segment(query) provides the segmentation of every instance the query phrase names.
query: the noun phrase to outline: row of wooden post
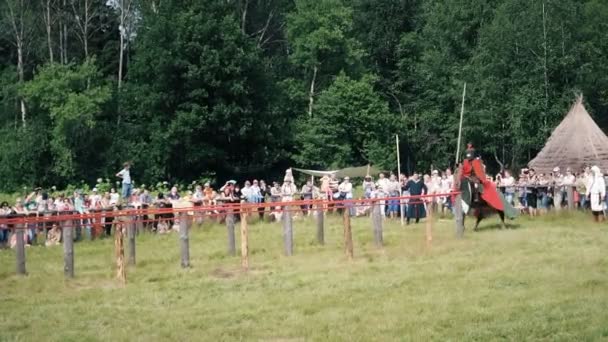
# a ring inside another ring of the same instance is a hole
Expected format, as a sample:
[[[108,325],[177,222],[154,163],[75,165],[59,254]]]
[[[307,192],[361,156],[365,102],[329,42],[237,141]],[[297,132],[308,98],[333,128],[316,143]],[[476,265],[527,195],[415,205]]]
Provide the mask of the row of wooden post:
[[[136,232],[144,227],[136,220],[137,216],[129,216],[123,223],[116,217],[114,222],[115,226],[115,254],[117,269],[117,278],[123,282],[126,282],[126,273],[124,249],[124,236],[125,230],[128,241],[128,265],[135,266],[136,262]],[[62,234],[64,257],[64,274],[66,278],[73,278],[75,274],[74,268],[74,259],[75,255],[74,246],[74,230],[75,226],[71,220],[62,223]],[[184,212],[179,214],[180,229],[179,227],[179,236],[181,256],[181,266],[185,268],[190,267],[189,246],[189,237],[190,217]],[[26,226],[22,223],[16,225],[15,229],[16,247],[16,266],[17,274],[22,275],[27,275],[24,236]],[[59,214],[72,214],[72,212],[65,212]]]
[[[135,215],[125,218],[116,217],[114,223],[116,228],[115,233],[115,251],[117,270],[117,278],[126,283],[126,273],[124,249],[124,238],[125,232],[128,240],[128,254],[127,265],[136,266],[136,235],[140,228]],[[73,236],[74,228],[70,221],[65,221],[63,227],[64,273],[66,278],[74,278],[74,241]],[[180,264],[184,268],[190,267],[189,239],[189,229],[193,221],[185,211],[178,214],[179,224],[179,240],[181,260]],[[283,240],[285,256],[292,256],[294,251],[293,230],[293,220],[290,208],[285,208],[282,217]],[[372,231],[374,238],[374,244],[379,248],[383,246],[383,218],[379,202],[375,202],[372,206],[371,215]],[[247,211],[241,211],[241,264],[244,270],[249,269],[249,257]],[[16,238],[17,274],[26,274],[25,253],[23,238],[25,232],[24,225],[20,224],[16,228]],[[344,241],[344,248],[347,258],[352,260],[354,256],[354,251],[349,209],[345,207],[343,211]],[[228,212],[226,218],[228,245],[228,255],[236,255],[235,217],[233,212]],[[325,244],[324,219],[324,210],[323,203],[318,203],[315,208],[316,222],[316,233],[317,243],[321,245]],[[432,240],[432,213],[430,210],[427,222],[426,238],[429,245]],[[460,206],[460,201],[456,200],[455,206]]]
[[[293,228],[293,220],[290,208],[285,208],[282,215],[282,233],[284,252],[286,256],[292,256],[294,251]],[[377,247],[383,247],[383,219],[380,210],[380,203],[375,203],[372,207],[372,213],[371,217],[372,223],[372,230],[374,237],[374,242]],[[245,270],[249,268],[248,253],[249,255],[248,238],[247,211],[241,212],[241,252],[242,266]],[[349,210],[346,206],[343,211],[344,241],[345,254],[351,261],[354,256],[354,249],[353,244]],[[235,220],[234,213],[228,212],[226,217],[226,221],[228,248],[228,255],[236,255]],[[321,245],[325,244],[324,223],[324,212],[323,203],[318,203],[314,211],[316,219],[316,233],[317,243]]]

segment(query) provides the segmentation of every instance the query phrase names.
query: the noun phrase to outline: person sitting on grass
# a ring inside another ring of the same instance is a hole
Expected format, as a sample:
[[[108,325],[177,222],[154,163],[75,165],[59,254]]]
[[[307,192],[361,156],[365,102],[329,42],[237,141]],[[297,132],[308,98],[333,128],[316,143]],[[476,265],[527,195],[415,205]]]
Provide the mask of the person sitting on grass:
[[[56,223],[53,223],[52,228],[48,231],[45,243],[45,246],[52,246],[59,245],[61,241],[61,238],[62,234],[61,230]]]

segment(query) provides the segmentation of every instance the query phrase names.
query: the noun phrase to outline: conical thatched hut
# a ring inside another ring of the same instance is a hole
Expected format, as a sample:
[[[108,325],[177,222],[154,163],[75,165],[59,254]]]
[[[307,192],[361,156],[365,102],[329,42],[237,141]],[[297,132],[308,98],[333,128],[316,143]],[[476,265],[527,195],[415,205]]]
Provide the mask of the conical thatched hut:
[[[556,166],[562,168],[562,173],[565,168],[570,167],[574,172],[578,172],[586,166],[598,165],[603,172],[608,171],[608,138],[593,120],[585,108],[582,101],[582,96],[579,96],[564,119],[555,129],[543,148],[533,160],[529,163],[529,167],[534,168],[537,172],[548,173]]]

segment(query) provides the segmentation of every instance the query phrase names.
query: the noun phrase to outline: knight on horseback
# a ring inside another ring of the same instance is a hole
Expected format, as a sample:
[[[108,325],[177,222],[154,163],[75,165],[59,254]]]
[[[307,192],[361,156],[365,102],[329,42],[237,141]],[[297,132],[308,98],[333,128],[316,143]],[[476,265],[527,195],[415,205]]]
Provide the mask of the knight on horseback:
[[[485,167],[480,158],[477,156],[473,145],[468,143],[465,158],[461,166],[460,179],[460,190],[462,194],[463,210],[465,214],[471,209],[473,209],[473,213],[477,220],[474,230],[476,230],[481,220],[492,211],[497,211],[501,219],[502,227],[505,228],[504,217],[515,218],[516,214],[515,210],[504,198],[497,190],[495,186],[487,177],[485,171]]]

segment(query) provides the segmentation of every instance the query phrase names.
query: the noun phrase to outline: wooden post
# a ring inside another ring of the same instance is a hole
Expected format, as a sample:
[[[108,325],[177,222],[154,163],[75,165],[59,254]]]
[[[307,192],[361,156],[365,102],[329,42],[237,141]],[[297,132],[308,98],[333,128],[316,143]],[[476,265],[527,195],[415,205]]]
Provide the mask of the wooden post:
[[[573,186],[567,186],[566,193],[567,191],[567,196],[568,208],[569,210],[573,210],[575,208],[574,197],[574,191]]]
[[[135,224],[136,226],[136,231],[137,235],[145,233],[144,232],[144,224],[143,219],[144,221],[145,217],[143,213],[144,212],[143,207],[143,205],[138,208],[138,213],[136,217],[137,221]]]
[[[452,204],[454,212],[455,226],[456,238],[463,238],[464,234],[464,214],[462,204],[462,197],[460,193],[453,197],[454,201]],[[460,182],[462,170],[459,166],[453,176],[454,178],[454,186],[453,191],[456,191],[460,192],[460,187],[461,183]]]
[[[427,212],[425,235],[426,235],[426,239],[427,247],[430,247],[433,238],[432,237],[433,214],[432,206],[430,206],[431,208],[432,209]],[[431,199],[434,200],[434,198]]]
[[[286,255],[289,256],[293,255],[293,227],[292,216],[289,207],[285,206],[283,213],[283,236],[285,252]]]
[[[454,203],[453,203],[455,223],[456,233],[456,237],[459,238],[463,238],[464,234],[464,216],[462,204],[462,196],[459,194],[454,197]]]
[[[124,285],[126,282],[126,270],[124,256],[123,228],[122,224],[115,224],[115,255],[117,270],[116,276]],[[114,218],[117,219],[117,217]]]
[[[320,201],[316,206],[316,213],[317,235],[317,241],[320,245],[324,245],[324,214],[323,205]]]
[[[347,257],[348,255],[349,260],[353,260],[353,248],[352,233],[350,219],[350,213],[346,205],[345,207],[344,205],[343,216],[344,232],[345,250]]]
[[[372,211],[371,216],[373,228],[374,240],[376,247],[383,247],[383,226],[382,228],[383,222],[382,217],[380,209],[380,205],[379,201],[374,201],[372,204]]]
[[[235,255],[236,251],[235,240],[235,227],[234,229],[235,221],[234,214],[232,211],[232,209],[228,209],[228,212],[226,218],[226,224],[228,236],[228,254],[231,255]]]
[[[16,249],[16,267],[18,275],[26,275],[26,265],[25,255],[24,232],[24,228],[27,226],[22,223],[20,223],[15,225]],[[16,215],[12,218],[23,218],[23,215]]]
[[[64,220],[62,226],[64,254],[64,274],[66,278],[74,278],[74,240],[73,236],[74,228],[74,220]],[[60,212],[59,215],[71,215],[73,212]]]
[[[190,267],[189,250],[189,227],[190,223],[189,216],[187,212],[181,212],[180,215],[179,229],[180,239],[181,261],[181,267],[186,268]]]
[[[128,265],[134,266],[136,263],[136,252],[135,229],[135,222],[134,222],[137,218],[138,217],[134,214],[129,216],[129,221],[127,227],[127,235],[129,243],[129,252]]]
[[[247,216],[248,216],[246,211],[241,210],[241,263],[242,267],[246,272],[249,268],[249,258],[248,237],[248,227]]]

